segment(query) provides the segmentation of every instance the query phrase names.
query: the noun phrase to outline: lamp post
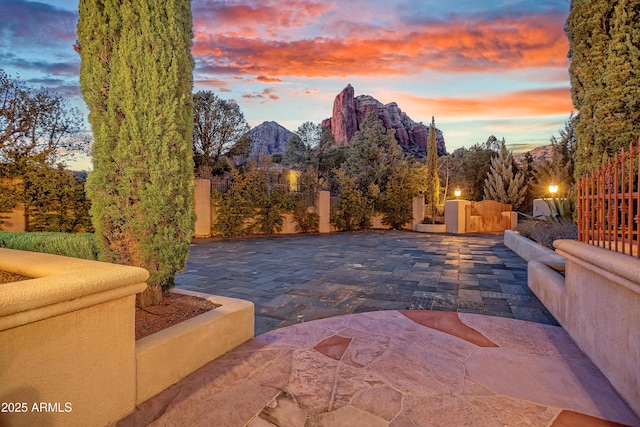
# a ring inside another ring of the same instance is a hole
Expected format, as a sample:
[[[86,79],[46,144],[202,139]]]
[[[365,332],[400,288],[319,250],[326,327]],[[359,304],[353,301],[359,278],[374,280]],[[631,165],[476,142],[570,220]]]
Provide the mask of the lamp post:
[[[549,192],[553,198],[558,191],[558,185],[553,183],[549,185],[548,190],[549,188]]]
[[[454,194],[457,200],[459,198],[461,194],[461,190],[458,188],[457,187],[454,191]]]

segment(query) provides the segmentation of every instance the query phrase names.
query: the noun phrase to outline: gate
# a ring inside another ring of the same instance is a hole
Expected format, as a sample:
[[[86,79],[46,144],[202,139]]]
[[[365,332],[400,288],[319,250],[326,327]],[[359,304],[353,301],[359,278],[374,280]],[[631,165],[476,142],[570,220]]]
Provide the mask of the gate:
[[[511,205],[507,204],[503,204],[493,200],[485,200],[465,206],[465,233],[501,233],[511,228]]]

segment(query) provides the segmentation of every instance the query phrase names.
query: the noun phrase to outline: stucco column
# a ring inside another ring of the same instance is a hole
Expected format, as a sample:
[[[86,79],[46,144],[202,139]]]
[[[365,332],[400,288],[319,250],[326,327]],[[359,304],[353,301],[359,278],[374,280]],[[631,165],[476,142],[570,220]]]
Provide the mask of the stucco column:
[[[412,230],[416,231],[417,227],[416,228],[417,224],[421,224],[424,220],[425,212],[424,195],[418,195],[413,197],[412,206],[413,219],[412,220]]]
[[[210,198],[211,184],[210,180],[206,179],[195,179],[194,198],[194,206],[196,217],[195,230],[194,237],[211,237],[211,202]]]
[[[445,216],[446,232],[456,234],[465,234],[465,207],[471,204],[471,202],[466,200],[447,200],[445,206]]]
[[[320,191],[317,198],[316,203],[316,211],[319,216],[319,233],[328,233],[331,231],[330,224],[330,191]]]

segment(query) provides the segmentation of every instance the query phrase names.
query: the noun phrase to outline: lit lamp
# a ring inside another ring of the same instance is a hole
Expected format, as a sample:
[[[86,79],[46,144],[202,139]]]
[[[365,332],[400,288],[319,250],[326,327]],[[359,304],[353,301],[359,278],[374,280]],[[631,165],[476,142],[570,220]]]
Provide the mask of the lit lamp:
[[[457,187],[454,191],[454,194],[456,198],[459,198],[461,194],[461,190],[458,188]]]
[[[558,185],[556,184],[550,184],[549,187],[549,192],[553,197],[558,191]]]

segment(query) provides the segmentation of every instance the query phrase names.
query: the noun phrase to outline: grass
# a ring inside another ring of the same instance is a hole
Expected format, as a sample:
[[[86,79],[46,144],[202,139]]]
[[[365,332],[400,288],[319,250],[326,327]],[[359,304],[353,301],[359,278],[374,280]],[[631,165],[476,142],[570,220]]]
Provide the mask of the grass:
[[[92,260],[97,260],[97,248],[94,234],[90,233],[80,233],[76,234],[53,232],[10,232],[0,231],[0,247],[4,248],[68,256],[71,257]]]

